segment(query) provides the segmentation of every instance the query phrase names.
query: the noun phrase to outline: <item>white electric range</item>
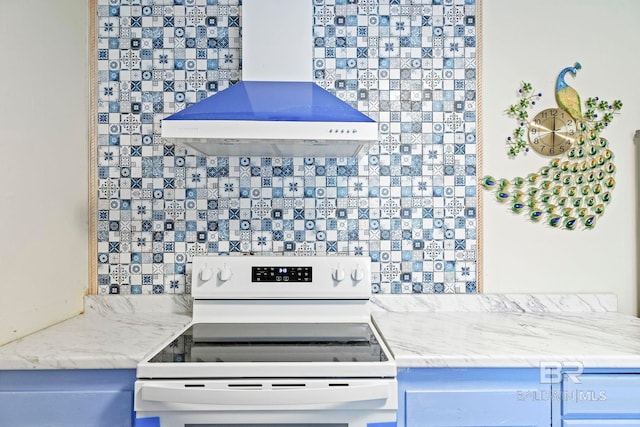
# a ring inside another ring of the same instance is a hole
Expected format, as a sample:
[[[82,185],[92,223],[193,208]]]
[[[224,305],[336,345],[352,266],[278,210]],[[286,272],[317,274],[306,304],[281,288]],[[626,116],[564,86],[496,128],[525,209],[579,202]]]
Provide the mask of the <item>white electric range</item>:
[[[158,417],[161,427],[364,427],[395,425],[397,405],[396,366],[390,353],[371,320],[369,301],[371,290],[370,258],[357,256],[325,256],[303,257],[275,256],[207,256],[194,258],[192,274],[193,320],[183,331],[138,365],[135,398],[136,418]]]

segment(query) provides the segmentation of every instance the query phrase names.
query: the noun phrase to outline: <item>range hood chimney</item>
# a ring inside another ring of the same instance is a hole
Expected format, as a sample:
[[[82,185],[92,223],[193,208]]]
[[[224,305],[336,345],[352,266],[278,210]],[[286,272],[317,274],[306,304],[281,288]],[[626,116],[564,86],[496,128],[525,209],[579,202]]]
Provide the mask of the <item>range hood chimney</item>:
[[[166,143],[187,145],[206,155],[226,156],[233,155],[247,156],[306,157],[324,156],[335,157],[350,157],[362,154],[378,139],[377,125],[373,120],[312,82],[312,45],[313,9],[312,0],[242,0],[242,81],[162,120],[161,135]]]

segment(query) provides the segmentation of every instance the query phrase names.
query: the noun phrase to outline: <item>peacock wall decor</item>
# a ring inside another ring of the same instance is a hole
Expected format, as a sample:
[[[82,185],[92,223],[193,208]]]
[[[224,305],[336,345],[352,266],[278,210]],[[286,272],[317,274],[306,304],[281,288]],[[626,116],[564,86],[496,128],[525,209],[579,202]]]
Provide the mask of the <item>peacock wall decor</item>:
[[[600,136],[623,106],[620,100],[609,102],[596,97],[588,97],[583,104],[577,91],[566,83],[566,75],[576,76],[581,67],[580,62],[561,70],[556,80],[555,95],[558,108],[547,108],[530,117],[529,111],[536,106],[543,94],[535,91],[530,83],[523,82],[518,92],[518,101],[507,108],[506,113],[517,120],[518,125],[507,139],[507,152],[510,157],[515,157],[532,149],[541,155],[554,157],[537,171],[524,176],[511,179],[495,179],[491,176],[484,176],[481,181],[483,187],[494,194],[497,201],[508,206],[514,213],[526,215],[533,222],[542,222],[552,227],[570,230],[594,228],[598,220],[605,212],[615,185],[614,175],[616,170],[613,153],[606,138]]]

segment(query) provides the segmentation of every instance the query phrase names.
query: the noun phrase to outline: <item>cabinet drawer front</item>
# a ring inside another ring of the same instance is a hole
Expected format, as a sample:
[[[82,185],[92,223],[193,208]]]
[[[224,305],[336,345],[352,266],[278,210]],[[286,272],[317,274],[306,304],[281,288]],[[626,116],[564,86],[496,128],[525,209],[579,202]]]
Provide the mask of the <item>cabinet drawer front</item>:
[[[584,374],[578,377],[580,384],[576,384],[568,377],[563,381],[562,410],[563,415],[582,416],[605,415],[608,419],[612,416],[636,416],[640,419],[640,374]],[[611,424],[615,425],[627,425],[625,424]],[[636,420],[636,424],[629,425],[638,425]]]
[[[562,426],[565,427],[640,427],[640,420],[564,420]]]
[[[449,427],[466,427],[496,425],[526,427],[549,426],[550,422],[550,401],[536,398],[534,392],[515,390],[473,390],[467,391],[445,390],[430,390],[426,391],[406,391],[406,417],[405,426],[410,427],[424,427],[428,426]]]

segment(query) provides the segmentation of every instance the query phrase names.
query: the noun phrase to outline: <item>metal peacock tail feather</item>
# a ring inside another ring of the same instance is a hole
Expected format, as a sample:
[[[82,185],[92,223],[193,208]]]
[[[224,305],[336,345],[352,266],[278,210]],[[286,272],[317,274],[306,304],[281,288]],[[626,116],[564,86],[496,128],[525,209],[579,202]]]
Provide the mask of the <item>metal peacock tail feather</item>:
[[[591,228],[595,225],[597,218],[603,214],[606,206],[611,199],[611,191],[615,185],[613,155],[612,151],[607,148],[607,139],[598,137],[596,141],[581,140],[567,152],[567,159],[555,158],[536,173],[531,173],[525,177],[517,177],[511,180],[502,179],[496,180],[490,176],[484,177],[482,181],[484,188],[495,191],[496,198],[499,202],[507,203],[515,213],[528,213],[530,219],[537,222],[545,218],[550,226],[574,229],[580,224],[587,228]]]
[[[561,156],[554,158],[537,172],[512,179],[495,179],[491,176],[484,176],[480,184],[487,190],[492,191],[499,202],[508,205],[513,212],[520,214],[525,213],[534,222],[544,222],[553,227],[572,230],[581,226],[587,229],[593,228],[599,217],[604,214],[606,205],[611,201],[611,193],[615,185],[615,172],[614,155],[608,146],[608,140],[600,136],[600,132],[613,120],[613,114],[621,110],[622,104],[618,99],[612,103],[595,98],[589,98],[585,103],[586,110],[583,115],[578,92],[566,84],[564,77],[566,73],[575,74],[581,67],[577,62],[574,67],[567,67],[560,72],[556,85],[556,99],[559,105],[577,121],[577,135],[570,149]],[[528,151],[524,138],[528,111],[543,94],[534,94],[530,83],[523,83],[519,93],[521,98],[519,102],[509,107],[507,113],[519,120],[519,125],[511,137],[507,138],[508,154],[514,158],[521,150]]]

